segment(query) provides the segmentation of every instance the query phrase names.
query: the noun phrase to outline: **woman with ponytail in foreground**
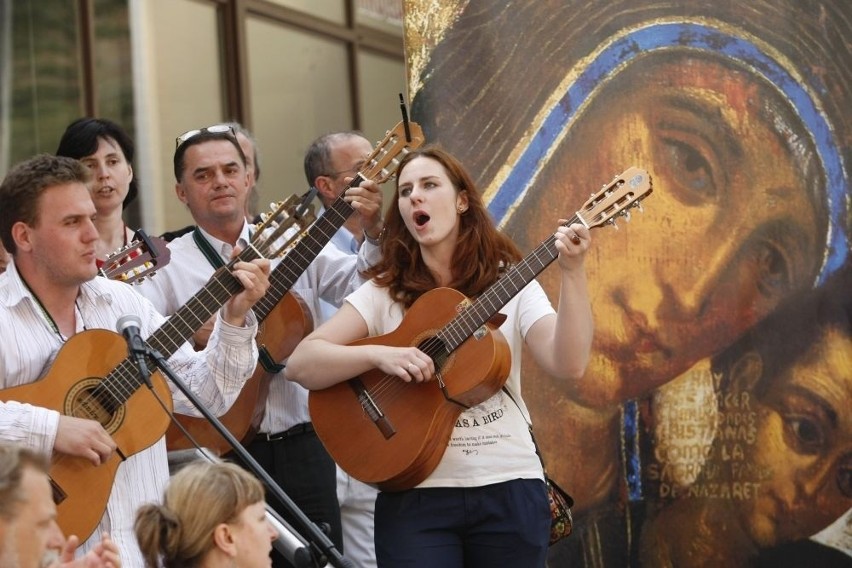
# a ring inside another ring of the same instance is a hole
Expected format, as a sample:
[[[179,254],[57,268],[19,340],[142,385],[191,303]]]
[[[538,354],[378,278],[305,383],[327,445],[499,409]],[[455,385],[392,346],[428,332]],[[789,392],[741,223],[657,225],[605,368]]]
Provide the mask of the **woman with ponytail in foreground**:
[[[181,567],[215,568],[220,566],[254,568],[271,566],[270,554],[275,533],[271,524],[267,521],[263,488],[259,481],[237,465],[226,463],[196,462],[185,467],[171,478],[161,505],[148,504],[138,510],[135,526],[136,535],[147,566],[153,568],[160,566],[167,568]]]

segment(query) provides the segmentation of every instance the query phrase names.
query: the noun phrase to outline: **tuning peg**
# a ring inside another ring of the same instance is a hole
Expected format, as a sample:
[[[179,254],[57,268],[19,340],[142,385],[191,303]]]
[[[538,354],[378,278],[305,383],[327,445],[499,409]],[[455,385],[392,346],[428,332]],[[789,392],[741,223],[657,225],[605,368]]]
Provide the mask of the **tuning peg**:
[[[641,202],[638,201],[633,204],[633,207],[639,210],[641,212],[639,213],[644,213],[644,210],[642,205]]]
[[[611,218],[606,222],[609,224],[616,230],[620,229],[616,223],[615,218]]]
[[[621,214],[624,218],[626,222],[629,222],[631,218],[631,214],[630,214],[629,210],[624,210]]]

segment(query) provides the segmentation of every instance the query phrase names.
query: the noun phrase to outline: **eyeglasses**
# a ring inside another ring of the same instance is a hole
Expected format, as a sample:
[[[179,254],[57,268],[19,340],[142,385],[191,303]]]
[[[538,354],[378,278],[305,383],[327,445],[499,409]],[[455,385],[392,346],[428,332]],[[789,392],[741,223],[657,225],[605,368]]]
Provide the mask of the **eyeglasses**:
[[[230,135],[236,139],[236,133],[234,128],[227,124],[218,124],[198,129],[189,130],[176,138],[176,149],[192,138],[203,133],[230,133]]]
[[[347,169],[329,173],[325,174],[328,177],[336,177],[343,174],[355,174],[359,173],[364,166],[366,162],[361,162],[352,167]]]

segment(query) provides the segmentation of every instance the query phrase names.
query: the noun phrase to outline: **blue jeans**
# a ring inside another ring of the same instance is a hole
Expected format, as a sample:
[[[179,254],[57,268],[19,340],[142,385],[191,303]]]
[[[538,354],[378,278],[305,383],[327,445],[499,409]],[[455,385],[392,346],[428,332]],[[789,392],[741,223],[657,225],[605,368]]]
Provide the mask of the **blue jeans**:
[[[543,480],[518,479],[502,483],[472,488],[439,488],[415,489],[399,492],[381,492],[376,500],[375,521],[375,536],[377,560],[379,568],[436,568],[485,568],[508,567],[529,568],[544,567],[548,549],[550,526],[550,510]]]

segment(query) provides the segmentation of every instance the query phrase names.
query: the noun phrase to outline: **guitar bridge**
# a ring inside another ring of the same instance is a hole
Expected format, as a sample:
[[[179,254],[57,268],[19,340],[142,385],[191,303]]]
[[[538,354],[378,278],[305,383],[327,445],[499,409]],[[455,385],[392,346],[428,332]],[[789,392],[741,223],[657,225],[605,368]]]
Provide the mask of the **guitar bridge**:
[[[396,430],[372,398],[360,379],[352,379],[348,381],[355,394],[362,409],[379,430],[386,440],[396,434]]]

